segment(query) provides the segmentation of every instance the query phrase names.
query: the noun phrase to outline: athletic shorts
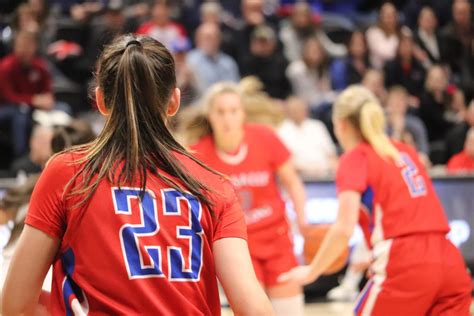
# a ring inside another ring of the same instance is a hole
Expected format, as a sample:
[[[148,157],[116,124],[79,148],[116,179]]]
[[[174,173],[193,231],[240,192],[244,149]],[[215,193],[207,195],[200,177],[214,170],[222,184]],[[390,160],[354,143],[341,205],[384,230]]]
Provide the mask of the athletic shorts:
[[[267,288],[278,285],[277,279],[279,275],[290,270],[298,265],[298,263],[294,253],[292,240],[286,223],[283,225],[277,225],[272,229],[268,229],[268,233],[266,235],[259,232],[258,238],[253,238],[252,233],[249,233],[248,240],[250,253],[254,269],[258,280]],[[263,234],[265,237],[261,238]]]
[[[472,299],[471,294],[472,288],[471,279],[459,250],[442,234],[417,234],[383,241],[376,244],[373,250],[374,261],[371,267],[372,276],[359,296],[355,309],[355,315],[388,316],[469,316],[469,310]]]

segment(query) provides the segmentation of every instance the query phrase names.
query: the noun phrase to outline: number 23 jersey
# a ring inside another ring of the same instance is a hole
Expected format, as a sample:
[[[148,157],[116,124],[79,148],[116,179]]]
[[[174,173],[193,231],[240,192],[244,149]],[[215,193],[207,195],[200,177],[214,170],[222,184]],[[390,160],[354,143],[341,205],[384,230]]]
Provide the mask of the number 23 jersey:
[[[69,163],[80,158],[79,154],[66,153],[52,159],[41,176],[32,196],[26,224],[40,230],[54,238],[61,240],[59,252],[53,263],[53,279],[51,299],[51,315],[82,315],[86,314],[133,315],[221,315],[212,248],[215,241],[222,238],[233,237],[246,239],[245,220],[232,185],[221,177],[205,170],[186,157],[175,155],[193,176],[205,183],[213,191],[207,195],[213,203],[213,214],[191,194],[180,192],[171,188],[154,175],[149,175],[145,192],[140,191],[139,184],[118,188],[103,179],[88,203],[81,207],[75,207],[85,196],[66,198],[71,189],[63,190],[76,171],[77,165]]]
[[[336,178],[336,184],[338,193],[345,191],[355,191],[361,193],[361,211],[359,221],[366,237],[372,246],[379,241],[410,234],[433,232],[448,233],[449,227],[442,206],[435,192],[430,179],[412,147],[398,142],[392,142],[401,154],[401,161],[395,162],[390,158],[382,159],[369,144],[363,142],[343,155],[340,160]]]

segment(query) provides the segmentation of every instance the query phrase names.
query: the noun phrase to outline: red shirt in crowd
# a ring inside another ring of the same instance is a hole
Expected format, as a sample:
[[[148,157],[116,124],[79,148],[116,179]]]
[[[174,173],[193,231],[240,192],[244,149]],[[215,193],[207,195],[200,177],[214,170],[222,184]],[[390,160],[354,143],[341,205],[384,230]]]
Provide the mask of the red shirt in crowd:
[[[262,239],[268,239],[269,230],[275,232],[279,230],[285,231],[289,228],[286,220],[285,205],[277,184],[276,173],[279,167],[290,159],[290,154],[288,150],[278,137],[271,129],[261,125],[249,124],[244,126],[245,132],[244,139],[237,154],[232,156],[238,161],[231,163],[224,161],[215,144],[212,135],[206,136],[192,147],[197,157],[212,168],[230,177],[239,195],[242,207],[244,211],[250,240],[256,241]]]
[[[187,35],[185,30],[183,26],[177,23],[171,22],[164,26],[160,26],[151,21],[143,23],[137,30],[136,33],[142,35],[147,35],[160,42],[165,45],[169,50],[174,42],[182,39],[186,39]]]
[[[52,92],[51,76],[43,59],[39,57],[34,58],[29,65],[24,65],[16,55],[10,54],[0,61],[0,104],[19,104],[23,103],[27,104],[31,104],[32,98],[35,94],[50,93]]]
[[[474,159],[467,154],[466,150],[463,151],[453,156],[448,162],[447,167],[447,171],[451,173],[464,172],[474,172]]]
[[[69,163],[82,158],[81,154],[65,153],[52,159],[43,172],[33,192],[26,223],[61,241],[60,249],[53,265],[53,275],[51,315],[103,314],[108,315],[221,315],[213,252],[213,244],[216,240],[229,237],[246,239],[244,216],[231,183],[222,177],[206,170],[186,157],[176,155],[188,171],[212,190],[208,196],[213,203],[212,212],[191,194],[177,191],[152,174],[148,176],[147,189],[140,203],[139,182],[118,188],[106,180],[101,181],[88,203],[81,207],[77,207],[83,196],[66,197],[72,188],[67,188],[63,194],[66,185],[79,166]]]
[[[431,232],[447,233],[449,229],[448,222],[441,204],[434,190],[432,183],[420,161],[414,149],[407,145],[393,142],[401,154],[402,161],[397,163],[388,158],[383,160],[368,143],[362,143],[342,156],[339,165],[336,178],[337,192],[350,191],[356,191],[362,194],[361,200],[362,204],[360,223],[368,241],[372,246],[379,241],[412,234]]]

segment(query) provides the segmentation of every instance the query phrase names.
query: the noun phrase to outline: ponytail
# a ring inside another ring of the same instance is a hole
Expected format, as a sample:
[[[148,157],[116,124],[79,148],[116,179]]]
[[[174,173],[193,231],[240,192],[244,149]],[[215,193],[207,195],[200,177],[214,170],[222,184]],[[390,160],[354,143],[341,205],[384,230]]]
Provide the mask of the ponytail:
[[[78,179],[82,179],[70,194],[85,196],[78,205],[86,203],[92,196],[101,181],[105,178],[111,183],[118,186],[133,185],[139,180],[141,190],[145,192],[148,174],[153,174],[169,186],[182,192],[187,191],[197,197],[202,203],[211,208],[212,203],[205,193],[211,189],[195,178],[177,158],[176,154],[186,156],[207,170],[216,173],[194,157],[181,145],[175,140],[166,125],[167,107],[176,86],[175,67],[173,57],[162,44],[148,37],[128,35],[121,37],[105,48],[98,62],[97,82],[104,95],[104,102],[109,114],[104,128],[96,140],[87,145],[72,148],[70,151],[84,153],[83,157],[74,163],[82,165],[68,184],[68,187]]]
[[[343,91],[336,100],[333,110],[333,117],[337,119],[346,119],[351,122],[354,127],[360,131],[362,138],[370,144],[379,156],[383,158],[390,158],[396,161],[400,160],[400,154],[396,147],[391,142],[389,138],[385,133],[385,116],[381,106],[375,96],[366,88],[360,85],[352,85]]]
[[[400,154],[394,145],[390,142],[389,138],[385,133],[385,116],[379,104],[372,100],[363,104],[360,109],[359,120],[360,130],[363,137],[382,158],[388,157],[397,162],[400,158]]]

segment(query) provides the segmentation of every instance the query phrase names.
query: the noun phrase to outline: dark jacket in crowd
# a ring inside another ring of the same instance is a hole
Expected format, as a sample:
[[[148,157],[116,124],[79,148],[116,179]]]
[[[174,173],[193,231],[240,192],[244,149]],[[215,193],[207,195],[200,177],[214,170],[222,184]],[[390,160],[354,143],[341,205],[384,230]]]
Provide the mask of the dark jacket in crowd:
[[[419,96],[423,90],[424,86],[425,76],[425,70],[423,66],[417,60],[413,59],[412,60],[411,64],[403,64],[399,58],[396,58],[388,62],[387,62],[384,68],[385,78],[385,85],[388,87],[395,85],[399,85],[404,87],[411,95]]]

